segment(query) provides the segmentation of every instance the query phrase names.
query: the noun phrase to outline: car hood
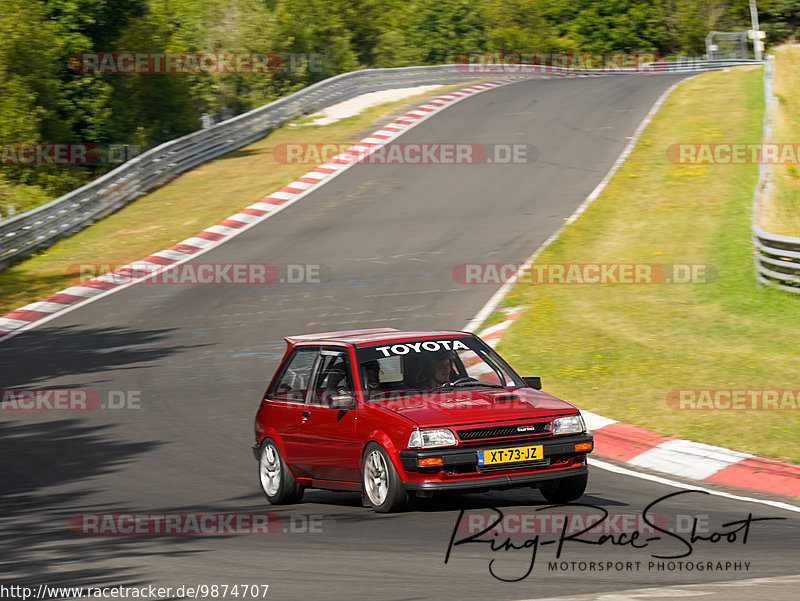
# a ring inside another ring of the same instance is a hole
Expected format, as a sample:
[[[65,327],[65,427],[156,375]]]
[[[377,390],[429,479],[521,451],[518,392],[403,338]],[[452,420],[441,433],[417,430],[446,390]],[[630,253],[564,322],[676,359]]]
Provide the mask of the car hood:
[[[423,427],[438,426],[453,426],[500,421],[549,417],[573,413],[578,410],[575,406],[552,395],[530,388],[507,389],[475,390],[458,390],[441,393],[398,397],[381,400],[371,400],[366,405],[391,411],[411,420]]]

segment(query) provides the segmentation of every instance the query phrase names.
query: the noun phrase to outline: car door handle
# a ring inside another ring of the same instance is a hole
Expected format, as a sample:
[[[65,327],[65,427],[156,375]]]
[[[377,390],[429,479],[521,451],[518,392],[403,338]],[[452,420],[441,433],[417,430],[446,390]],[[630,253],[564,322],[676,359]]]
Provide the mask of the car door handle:
[[[308,410],[303,410],[301,414],[304,417],[310,417],[310,411]]]

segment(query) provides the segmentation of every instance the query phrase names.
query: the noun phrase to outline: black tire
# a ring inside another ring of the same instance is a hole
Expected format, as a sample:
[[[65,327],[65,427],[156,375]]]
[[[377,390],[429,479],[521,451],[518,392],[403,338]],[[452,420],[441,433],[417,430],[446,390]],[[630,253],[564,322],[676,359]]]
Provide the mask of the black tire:
[[[270,503],[276,505],[299,503],[303,496],[304,488],[300,486],[286,464],[275,441],[270,438],[266,438],[262,441],[259,456],[259,479],[262,490]]]
[[[539,489],[542,495],[549,501],[555,503],[566,503],[574,501],[578,499],[584,494],[588,481],[588,474],[573,476],[545,482],[539,485]]]
[[[362,498],[366,505],[379,513],[387,513],[401,511],[408,502],[408,495],[397,472],[383,447],[377,443],[371,442],[367,446],[362,457]]]

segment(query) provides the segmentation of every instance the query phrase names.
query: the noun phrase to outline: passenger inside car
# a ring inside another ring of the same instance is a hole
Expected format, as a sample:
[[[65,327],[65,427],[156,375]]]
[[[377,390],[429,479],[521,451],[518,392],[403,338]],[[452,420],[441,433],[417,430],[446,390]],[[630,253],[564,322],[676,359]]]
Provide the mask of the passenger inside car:
[[[376,360],[373,360],[362,363],[362,370],[365,375],[366,388],[369,390],[376,390],[381,388],[380,373],[380,363]]]

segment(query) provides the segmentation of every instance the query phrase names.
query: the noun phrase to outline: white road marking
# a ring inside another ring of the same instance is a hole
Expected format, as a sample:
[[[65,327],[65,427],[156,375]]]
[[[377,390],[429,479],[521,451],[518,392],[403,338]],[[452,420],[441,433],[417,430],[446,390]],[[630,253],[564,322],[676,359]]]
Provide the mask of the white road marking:
[[[249,223],[238,229],[216,225],[206,229],[206,232],[222,233],[227,237],[216,241],[192,237],[179,243],[196,245],[188,240],[196,241],[201,250],[178,261],[170,267],[174,267],[194,259],[230,240],[289,207],[322,185],[328,184],[357,163],[350,163],[346,165],[325,165],[334,169],[333,173],[324,175],[324,180],[318,185],[316,184],[297,194],[292,195],[291,199],[271,210],[258,221]],[[0,337],[1,343],[22,333],[39,327],[66,314],[139,283],[155,275],[153,272],[104,291],[83,301],[76,302],[57,312],[31,322],[0,317],[0,327],[7,327],[12,330]],[[408,124],[387,136],[385,143],[400,137],[423,122],[460,101],[471,97],[480,92],[494,89],[518,82],[512,79],[501,79],[492,85],[484,84],[470,94],[448,95],[452,101],[418,119],[410,120]],[[273,193],[260,200],[267,205],[269,196],[277,196]],[[315,175],[312,170],[301,177],[311,177]],[[111,281],[100,276],[100,281]],[[129,265],[133,266],[139,262],[134,262]],[[321,169],[321,165],[314,169]],[[26,325],[19,326],[20,322]],[[261,203],[257,202],[252,207]]]
[[[715,446],[684,440],[677,439],[666,441],[628,460],[628,464],[652,469],[680,476],[701,480],[705,479],[725,468],[747,458],[753,457],[753,455],[739,452]]]
[[[558,238],[565,227],[576,220],[600,194],[612,177],[627,158],[634,148],[641,134],[666,99],[679,84],[692,78],[687,78],[670,86],[659,98],[639,125],[623,150],[601,181],[584,201],[565,222],[563,226],[549,237],[519,269],[515,275],[509,278],[470,322],[463,329],[467,331],[474,332],[495,311],[516,281],[518,274],[528,269],[545,248]]]
[[[715,596],[724,601],[732,601],[735,593],[741,593],[741,599],[781,599],[781,593],[788,593],[785,599],[795,599],[790,590],[800,585],[800,575],[785,576],[712,582],[708,583],[664,586],[617,591],[553,597],[541,597],[524,601],[630,601],[668,599],[679,597],[704,597]],[[755,586],[757,590],[748,590]],[[769,588],[774,590],[768,593]]]
[[[588,460],[589,464],[595,467],[623,475],[642,479],[677,488],[688,490],[697,490],[710,493],[710,494],[739,501],[750,502],[765,505],[792,512],[800,513],[800,506],[792,505],[787,503],[765,499],[754,498],[741,495],[737,495],[718,490],[710,489],[694,484],[688,484],[672,480],[668,478],[639,472],[591,457]]]

